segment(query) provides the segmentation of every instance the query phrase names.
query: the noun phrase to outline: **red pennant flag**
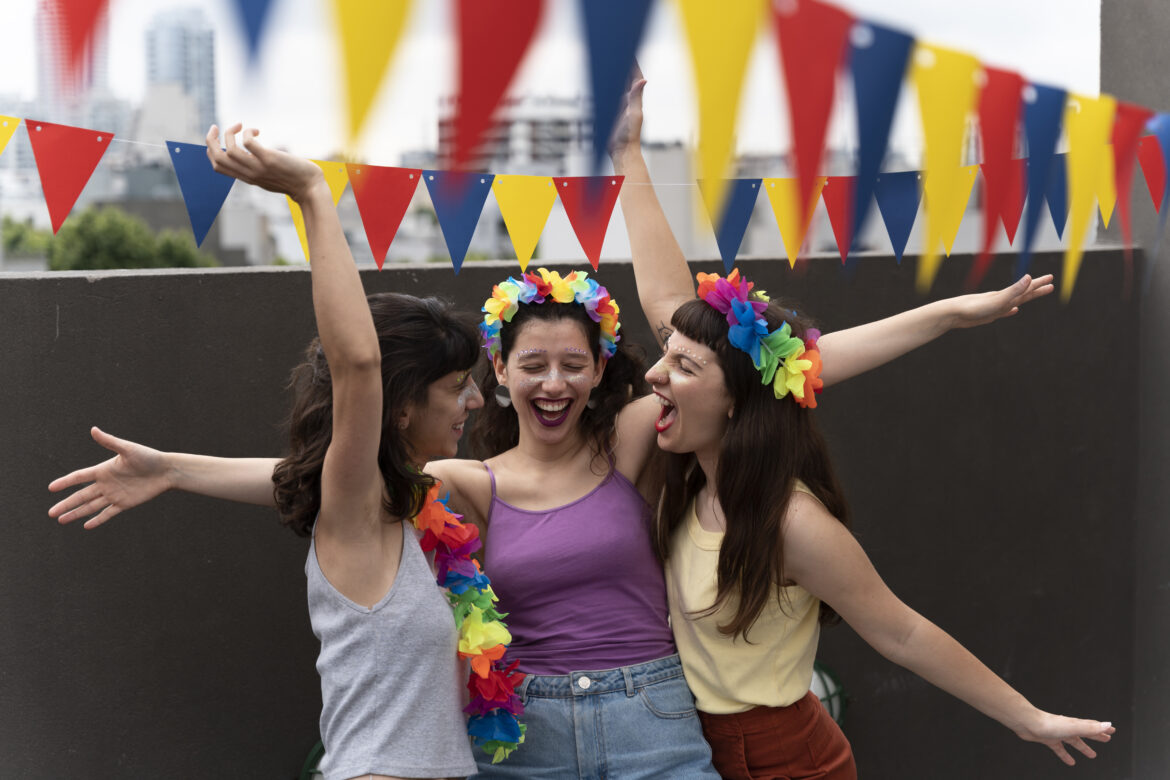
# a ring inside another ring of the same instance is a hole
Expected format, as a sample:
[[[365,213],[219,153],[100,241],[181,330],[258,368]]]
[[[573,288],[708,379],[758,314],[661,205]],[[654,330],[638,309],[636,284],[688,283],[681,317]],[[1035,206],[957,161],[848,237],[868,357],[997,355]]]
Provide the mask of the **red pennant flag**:
[[[1114,164],[1115,189],[1117,196],[1117,207],[1120,218],[1121,228],[1127,258],[1131,257],[1132,249],[1131,194],[1132,182],[1139,143],[1147,121],[1154,115],[1153,111],[1142,106],[1118,101],[1112,136]],[[1155,199],[1160,205],[1161,194]]]
[[[421,177],[422,170],[357,164],[346,165],[349,178],[371,251],[379,269],[383,267],[386,254],[414,194]]]
[[[459,44],[459,83],[456,95],[454,130],[453,168],[462,167],[473,158],[491,124],[493,113],[503,97],[534,37],[544,6],[544,0],[458,0],[457,21]]]
[[[552,177],[569,220],[587,257],[595,271],[599,268],[600,254],[612,212],[624,180],[624,176],[599,176],[595,177]]]
[[[54,32],[59,43],[63,45],[67,54],[68,73],[64,74],[71,80],[79,74],[98,22],[106,10],[109,0],[51,0],[51,22],[55,27]]]
[[[984,248],[975,261],[965,283],[968,289],[976,289],[992,263],[991,249],[996,223],[1002,224],[1007,235],[1009,243],[1013,243],[1022,217],[1026,194],[1027,159],[1009,159],[1005,161],[985,163],[980,167],[984,182],[985,203],[984,214]],[[991,192],[995,189],[998,202],[993,204]]]
[[[1140,139],[1137,154],[1155,210],[1159,214],[1165,190],[1166,174],[1165,162],[1157,138],[1153,136],[1147,136]]]
[[[822,196],[843,264],[847,261],[852,239],[852,219],[853,197],[855,177],[828,177],[822,192]]]
[[[1016,72],[984,67],[985,81],[980,97],[979,111],[980,131],[983,149],[983,164],[986,202],[983,247],[979,259],[989,258],[995,234],[996,219],[1003,221],[1009,236],[1014,236],[1016,225],[1009,229],[1002,217],[1004,205],[1010,196],[1008,189],[1013,183],[1011,172],[1022,107],[1022,96],[1025,80]]]
[[[58,231],[109,145],[114,134],[104,132],[25,119],[25,125],[28,131],[54,233]]]
[[[829,117],[832,108],[838,70],[844,63],[849,35],[854,25],[854,18],[840,9],[815,0],[795,0],[788,3],[772,3],[773,18],[780,44],[781,64],[788,96],[799,192],[797,203],[802,225],[817,182]]]

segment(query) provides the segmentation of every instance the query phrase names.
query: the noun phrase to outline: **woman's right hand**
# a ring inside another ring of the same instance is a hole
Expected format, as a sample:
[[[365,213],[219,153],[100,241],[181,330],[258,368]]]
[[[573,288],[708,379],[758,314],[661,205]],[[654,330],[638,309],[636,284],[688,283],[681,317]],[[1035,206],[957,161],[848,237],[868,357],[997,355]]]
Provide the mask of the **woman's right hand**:
[[[1116,730],[1111,723],[1060,716],[1037,710],[1034,717],[1034,723],[1025,728],[1017,729],[1016,733],[1022,740],[1044,744],[1050,748],[1062,762],[1068,765],[1074,765],[1075,761],[1065,746],[1066,743],[1088,758],[1096,758],[1096,752],[1083,741],[1087,739],[1102,742],[1109,742]]]
[[[91,435],[98,444],[115,453],[114,457],[99,464],[78,470],[50,482],[49,490],[55,492],[84,485],[49,510],[49,516],[57,519],[59,523],[66,524],[85,517],[90,517],[84,524],[85,529],[96,528],[121,512],[145,502],[173,487],[165,454],[157,450],[107,434],[95,426],[91,430]]]
[[[324,194],[329,194],[322,170],[312,161],[264,146],[255,140],[260,130],[251,128],[243,132],[242,144],[237,144],[235,137],[244,127],[238,123],[226,129],[221,143],[218,126],[212,125],[206,137],[207,153],[215,171],[274,192],[285,194],[300,205],[315,191],[325,187]]]

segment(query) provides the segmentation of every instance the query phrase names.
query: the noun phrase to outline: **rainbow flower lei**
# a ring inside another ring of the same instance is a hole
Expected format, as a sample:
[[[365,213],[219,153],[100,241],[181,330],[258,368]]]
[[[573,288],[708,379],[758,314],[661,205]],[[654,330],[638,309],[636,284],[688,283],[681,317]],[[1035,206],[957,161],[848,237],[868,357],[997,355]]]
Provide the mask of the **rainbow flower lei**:
[[[475,744],[493,756],[493,764],[503,760],[524,741],[525,725],[518,720],[524,708],[515,690],[526,676],[516,671],[517,662],[506,666],[503,658],[512,637],[494,606],[497,598],[479,563],[470,556],[481,547],[478,527],[460,522],[462,517],[447,508],[447,497],[439,498],[441,483],[436,482],[428,491],[422,510],[413,518],[414,527],[424,532],[419,544],[424,551],[434,550],[438,584],[446,590],[458,630],[458,655],[470,659],[471,670],[468,683],[470,702],[463,711],[469,715],[467,729]]]
[[[754,284],[740,277],[739,271],[735,268],[725,279],[716,274],[697,273],[699,297],[726,317],[729,325],[728,337],[731,344],[750,356],[765,385],[771,384],[776,398],[781,399],[790,393],[801,407],[813,408],[817,406],[815,395],[823,388],[821,356],[815,344],[820,336],[819,330],[809,329],[807,339],[803,340],[793,336],[790,324],[786,321],[779,329],[769,332],[767,322],[760,314],[767,308],[769,299],[763,290],[752,292]]]
[[[511,277],[493,287],[492,295],[481,308],[485,315],[480,326],[485,348],[493,358],[500,352],[499,335],[503,322],[510,322],[520,304],[543,303],[547,300],[563,303],[575,302],[583,305],[591,318],[601,326],[600,351],[604,358],[609,359],[616,353],[616,343],[620,338],[619,306],[609,295],[608,291],[582,271],[573,271],[563,278],[559,273],[541,267],[537,274],[525,273],[519,279]]]

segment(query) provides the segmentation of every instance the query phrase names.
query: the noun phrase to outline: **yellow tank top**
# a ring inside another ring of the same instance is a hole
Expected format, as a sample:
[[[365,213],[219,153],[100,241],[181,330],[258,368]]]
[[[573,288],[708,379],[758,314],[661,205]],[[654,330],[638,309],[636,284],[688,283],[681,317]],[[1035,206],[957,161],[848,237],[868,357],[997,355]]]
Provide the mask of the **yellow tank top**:
[[[733,596],[714,614],[699,616],[692,614],[709,608],[715,602],[718,557],[724,533],[704,530],[700,525],[692,502],[682,523],[672,539],[670,555],[665,568],[671,625],[688,685],[694,693],[698,710],[713,714],[739,713],[757,706],[788,706],[803,697],[810,687],[819,635],[819,600],[799,586],[777,588],[779,598],[771,598],[747,636],[751,643],[720,633],[717,626],[728,621],[738,605]],[[794,489],[812,495],[806,486],[799,482]]]

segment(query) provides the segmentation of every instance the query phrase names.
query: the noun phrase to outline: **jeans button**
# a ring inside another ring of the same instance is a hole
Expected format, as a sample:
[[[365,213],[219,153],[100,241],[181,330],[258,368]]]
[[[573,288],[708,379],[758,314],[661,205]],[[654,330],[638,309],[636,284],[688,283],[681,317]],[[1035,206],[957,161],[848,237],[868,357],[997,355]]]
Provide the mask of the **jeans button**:
[[[581,689],[585,690],[589,689],[591,685],[591,681],[589,677],[582,675],[578,680],[578,684]]]

